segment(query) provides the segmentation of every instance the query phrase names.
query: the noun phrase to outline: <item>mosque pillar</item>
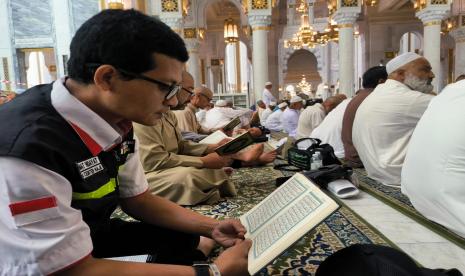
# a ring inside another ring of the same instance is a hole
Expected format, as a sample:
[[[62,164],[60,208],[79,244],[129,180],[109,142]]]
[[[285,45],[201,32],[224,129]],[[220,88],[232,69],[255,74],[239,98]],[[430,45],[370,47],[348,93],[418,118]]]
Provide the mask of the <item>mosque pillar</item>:
[[[7,1],[0,1],[0,30],[2,30],[0,37],[0,90],[14,90],[18,87],[14,86],[15,82],[15,75],[13,61],[13,54],[14,50],[13,46],[13,34],[10,30],[10,21],[9,10]]]
[[[360,13],[355,11],[349,12],[345,12],[340,10],[336,11],[334,19],[338,24],[339,32],[339,92],[347,95],[347,97],[352,97],[354,94],[354,72],[355,68],[354,55],[354,24]]]
[[[433,79],[434,90],[439,93],[442,89],[443,83],[441,80],[442,73],[440,57],[441,47],[441,28],[442,20],[449,14],[450,10],[450,6],[445,5],[441,5],[442,7],[428,7],[421,10],[416,13],[417,17],[422,20],[424,27],[424,50],[423,54],[425,58],[429,61],[432,67],[432,70],[436,77]]]
[[[200,42],[198,38],[186,38],[184,39],[189,55],[189,59],[187,62],[187,70],[192,76],[194,80],[195,87],[199,87],[202,83],[201,82],[201,74],[200,61],[199,54]]]
[[[69,46],[73,35],[70,26],[72,25],[71,22],[70,13],[62,12],[70,10],[70,1],[54,0],[52,1],[54,25],[56,36],[55,48],[56,64],[56,74],[57,78],[62,77],[68,74],[67,69],[67,62],[69,58],[70,53]]]
[[[455,78],[463,74],[465,74],[465,22],[463,22],[464,26],[461,27],[453,30],[450,34],[454,37],[455,41],[455,62],[454,60],[455,67],[454,65]]]
[[[256,100],[262,99],[262,93],[264,89],[265,82],[269,81],[268,62],[268,32],[270,29],[271,19],[271,15],[249,15],[248,19],[250,24],[252,28],[252,36],[253,40],[252,53],[253,79],[255,99]],[[278,85],[274,84],[276,86]]]

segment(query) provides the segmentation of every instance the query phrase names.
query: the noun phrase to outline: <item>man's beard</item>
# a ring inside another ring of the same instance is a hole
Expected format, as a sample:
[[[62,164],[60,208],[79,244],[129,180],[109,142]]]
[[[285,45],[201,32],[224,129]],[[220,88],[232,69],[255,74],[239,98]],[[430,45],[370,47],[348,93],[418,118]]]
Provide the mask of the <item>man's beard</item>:
[[[424,93],[430,93],[433,91],[434,87],[431,83],[433,79],[426,79],[424,80],[412,74],[407,74],[407,75],[404,81],[404,84],[411,88],[413,90],[418,91]]]

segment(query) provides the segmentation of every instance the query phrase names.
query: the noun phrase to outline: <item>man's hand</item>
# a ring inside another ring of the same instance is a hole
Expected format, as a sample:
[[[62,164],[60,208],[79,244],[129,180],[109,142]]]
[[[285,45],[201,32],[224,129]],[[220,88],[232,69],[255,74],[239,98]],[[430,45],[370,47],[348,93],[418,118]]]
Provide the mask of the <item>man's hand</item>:
[[[233,131],[235,130],[224,131],[226,130],[221,129],[220,130],[228,136],[230,137],[233,135]]]
[[[252,240],[246,240],[238,242],[235,246],[229,248],[222,253],[217,259],[215,263],[218,267],[220,271],[221,275],[229,275],[236,276],[249,275],[248,270],[248,261],[247,259],[249,250],[252,244]]]
[[[262,135],[262,131],[258,128],[254,127],[252,128],[251,128],[248,130],[252,136],[252,137],[257,138],[255,137],[260,137]]]
[[[239,219],[227,219],[229,220],[220,221],[219,223],[212,231],[211,237],[218,243],[222,246],[226,248],[230,247],[234,245],[238,242],[242,241],[247,230],[241,223]]]
[[[216,169],[220,169],[224,167],[230,166],[232,162],[232,158],[229,156],[221,156],[216,153],[217,152],[213,152],[205,156],[199,158],[203,163],[203,167],[205,168]]]

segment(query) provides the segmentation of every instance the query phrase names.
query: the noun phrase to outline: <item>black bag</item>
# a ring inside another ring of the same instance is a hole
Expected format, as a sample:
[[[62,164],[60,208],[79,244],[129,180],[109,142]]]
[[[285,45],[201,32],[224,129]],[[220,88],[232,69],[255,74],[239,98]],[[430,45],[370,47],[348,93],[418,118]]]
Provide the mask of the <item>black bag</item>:
[[[336,156],[335,156],[333,147],[328,144],[321,144],[321,139],[311,138],[303,138],[294,142],[291,148],[289,148],[287,156],[289,165],[296,167],[302,170],[311,170],[311,159],[314,153],[319,152],[321,153],[323,165],[324,166],[335,164],[342,164]],[[303,150],[298,148],[298,144],[304,141],[311,141],[312,143],[307,149]]]
[[[353,172],[352,168],[343,165],[333,164],[334,165],[323,166],[316,170],[307,171],[303,173],[306,177],[313,181],[317,184],[322,188],[326,189],[328,184],[333,181],[339,179],[346,179],[350,181]]]

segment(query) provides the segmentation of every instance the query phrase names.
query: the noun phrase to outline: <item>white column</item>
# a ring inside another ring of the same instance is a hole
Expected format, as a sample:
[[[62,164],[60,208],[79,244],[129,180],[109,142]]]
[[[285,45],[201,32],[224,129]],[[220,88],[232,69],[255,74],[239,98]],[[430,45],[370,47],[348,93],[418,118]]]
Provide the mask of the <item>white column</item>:
[[[354,72],[355,68],[354,57],[354,24],[359,14],[355,12],[347,13],[337,11],[333,19],[338,23],[339,27],[339,89],[340,93],[343,93],[350,97],[354,96]]]
[[[16,88],[14,83],[16,83],[15,78],[13,62],[13,51],[12,42],[13,36],[11,31],[10,33],[9,10],[8,1],[0,1],[0,27],[2,39],[1,37],[0,42],[0,80],[5,80],[14,82],[12,84],[0,83],[0,89],[9,90],[15,90]],[[6,63],[3,62],[6,61]]]
[[[262,99],[262,94],[264,87],[265,82],[269,81],[268,64],[268,37],[267,35],[270,28],[271,20],[271,16],[267,15],[249,15],[249,23],[252,27],[253,35],[252,63],[253,67],[253,75],[254,85],[253,89],[255,96],[255,100]],[[275,83],[275,88],[277,85]]]
[[[71,41],[72,36],[71,31],[70,13],[62,11],[70,11],[69,1],[57,0],[52,0],[53,14],[54,23],[55,31],[55,53],[57,69],[57,78],[64,77],[67,73],[64,69],[68,65],[64,64],[64,60],[63,56],[65,55],[69,58],[70,53],[69,49]]]
[[[424,25],[424,56],[430,63],[432,67],[432,70],[435,75],[433,82],[434,87],[436,92],[440,92],[443,87],[443,83],[441,79],[442,74],[440,57],[441,45],[441,22],[449,12],[449,10],[433,10],[425,9],[417,12],[416,16],[421,19]]]
[[[189,53],[189,59],[187,62],[187,71],[193,76],[194,80],[195,87],[199,87],[202,83],[201,82],[201,77],[199,53],[200,44],[199,39],[193,38],[191,39],[185,39],[186,47]]]
[[[461,27],[452,31],[451,34],[454,37],[456,45],[455,48],[455,69],[454,67],[455,78],[463,74],[465,74],[465,27]]]

